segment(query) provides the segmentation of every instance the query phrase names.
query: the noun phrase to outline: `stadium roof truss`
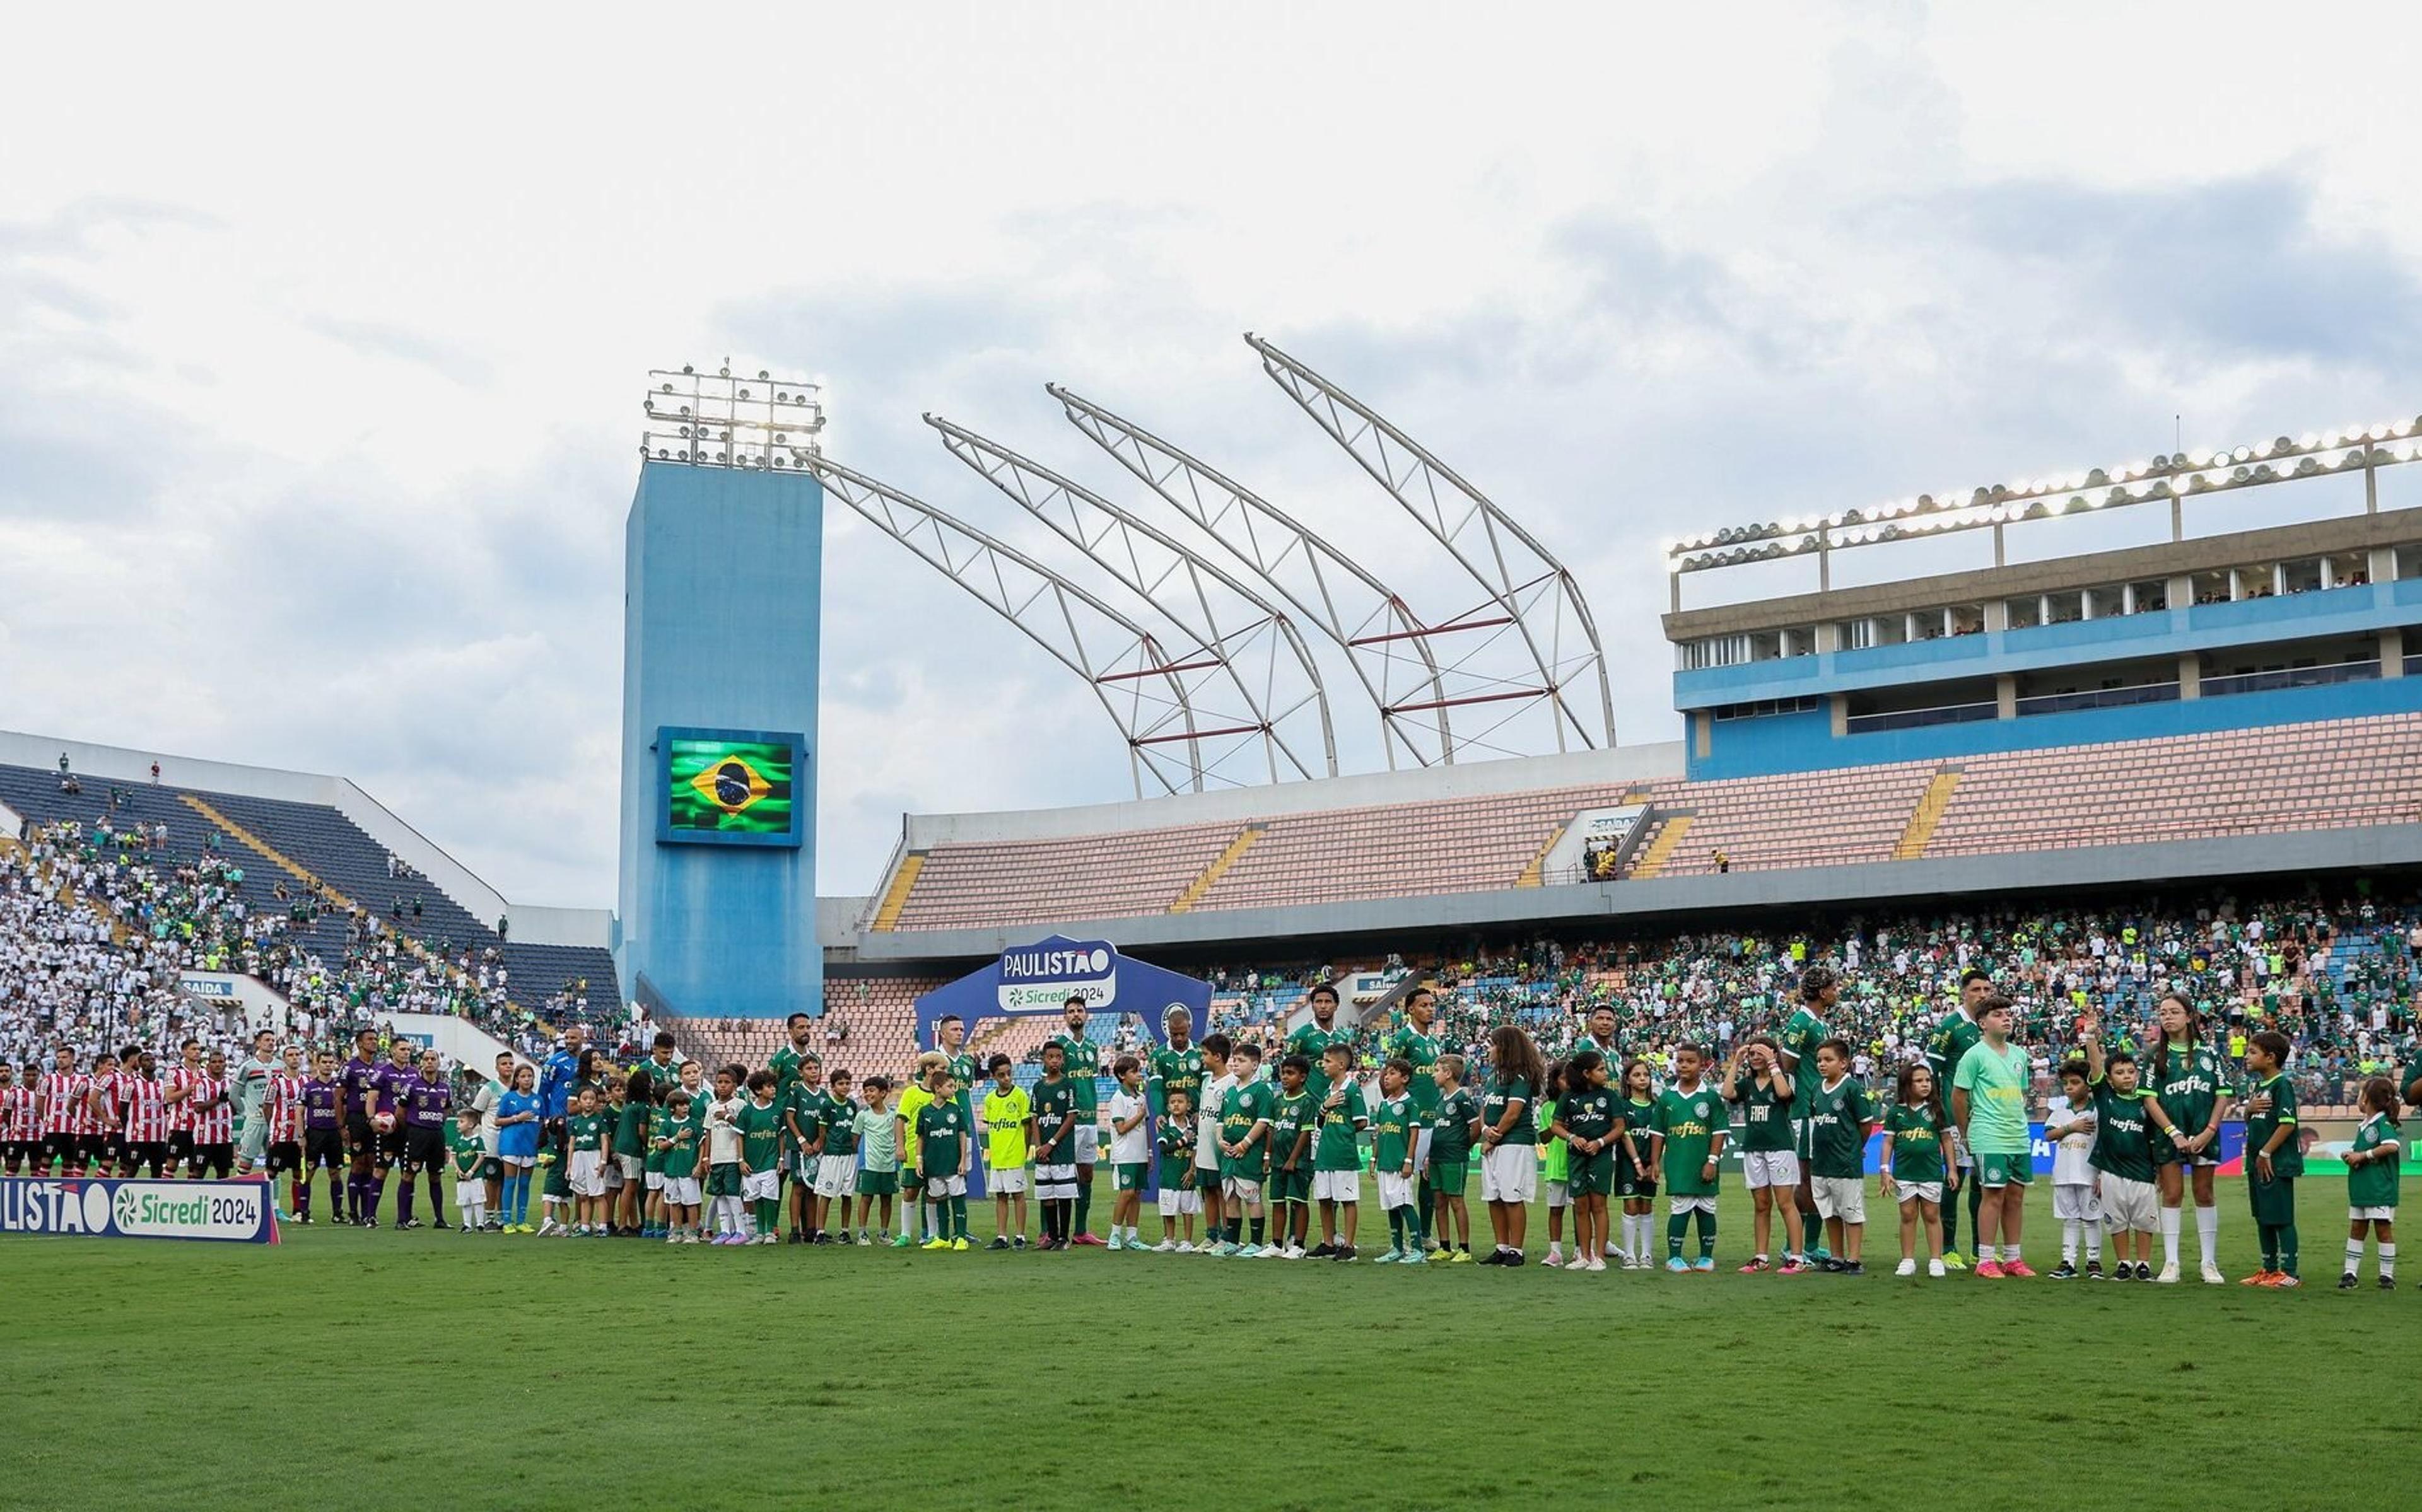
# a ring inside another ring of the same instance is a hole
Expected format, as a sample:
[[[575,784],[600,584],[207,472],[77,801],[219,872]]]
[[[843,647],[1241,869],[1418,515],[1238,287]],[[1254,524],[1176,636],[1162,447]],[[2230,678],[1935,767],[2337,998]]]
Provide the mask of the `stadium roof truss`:
[[[1250,725],[1262,737],[1269,781],[1338,773],[1333,727],[1318,666],[1289,616],[1241,581],[1108,499],[1008,448],[936,415],[923,417],[939,433],[947,450],[1192,637],[1203,655],[1217,660],[1250,710]]]
[[[1540,542],[1490,499],[1385,418],[1267,341],[1249,333],[1245,338],[1261,356],[1267,374],[1420,524],[1439,541],[1489,597],[1487,602],[1431,631],[1494,630],[1516,638],[1527,659],[1512,672],[1485,678],[1470,670],[1465,677],[1479,686],[1442,700],[1450,704],[1505,703],[1511,711],[1488,731],[1457,738],[1468,745],[1502,732],[1530,709],[1549,708],[1557,750],[1614,744],[1613,712],[1603,651],[1583,595],[1574,578]],[[1457,666],[1477,667],[1477,655],[1466,655]]]
[[[1137,795],[1145,797],[1147,777],[1160,792],[1201,791],[1208,785],[1247,786],[1276,757],[1267,751],[1274,738],[1227,657],[1198,645],[1167,647],[1155,634],[1060,573],[928,504],[819,455],[809,455],[796,464],[816,477],[827,492],[999,614],[1087,682],[1126,741]]]
[[[1300,616],[1340,647],[1380,715],[1389,767],[1394,770],[1400,750],[1417,765],[1452,764],[1456,754],[1445,678],[1430,643],[1437,631],[1423,623],[1396,593],[1358,562],[1258,495],[1173,444],[1058,384],[1046,384],[1075,427],[1275,589]]]
[[[2422,459],[2422,414],[2412,419],[2271,440],[2226,449],[2160,455],[2145,460],[1991,486],[1923,494],[1862,509],[1727,527],[1666,542],[1665,553],[1678,609],[1680,575],[1806,554],[1818,557],[1820,590],[1830,587],[1830,554],[1837,550],[1986,528],[1993,530],[1996,566],[2006,561],[2005,529],[2009,524],[2162,501],[2170,503],[2172,541],[2184,539],[2183,502],[2191,497],[2335,475],[2360,473],[2365,478],[2367,513],[2378,512],[2377,471]]]

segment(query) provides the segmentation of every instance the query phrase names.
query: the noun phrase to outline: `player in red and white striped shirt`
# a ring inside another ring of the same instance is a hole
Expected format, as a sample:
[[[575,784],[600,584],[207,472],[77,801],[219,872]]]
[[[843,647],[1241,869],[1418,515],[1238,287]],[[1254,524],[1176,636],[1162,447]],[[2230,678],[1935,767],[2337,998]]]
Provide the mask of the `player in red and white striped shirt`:
[[[118,1166],[122,1121],[116,1098],[119,1063],[118,1055],[104,1051],[96,1056],[90,1072],[81,1115],[80,1136],[86,1147],[88,1167],[92,1174],[106,1177]]]
[[[16,1083],[14,1068],[0,1060],[0,1170],[10,1177],[20,1174],[27,1156],[39,1146],[34,1113],[35,1096],[32,1085]]]
[[[209,1053],[202,1090],[190,1099],[195,1107],[192,1135],[194,1146],[187,1176],[198,1179],[208,1168],[220,1179],[228,1178],[234,1164],[233,1116],[235,1111],[224,1052],[213,1050]]]
[[[90,1085],[88,1077],[76,1069],[74,1052],[62,1046],[55,1052],[54,1069],[43,1074],[36,1088],[40,1142],[36,1173],[47,1176],[55,1162],[70,1176],[84,1175],[86,1163],[81,1136],[82,1117]]]
[[[165,1088],[157,1075],[156,1059],[150,1051],[131,1045],[126,1047],[123,1067],[118,1074],[117,1100],[122,1111],[120,1151],[120,1177],[133,1177],[146,1164],[154,1177],[165,1174],[167,1120]]]
[[[303,1091],[307,1079],[300,1045],[290,1043],[284,1048],[281,1068],[270,1075],[263,1108],[269,1126],[265,1165],[273,1193],[279,1173],[288,1173],[291,1187],[290,1214],[304,1211],[303,1130],[304,1127]]]
[[[191,1169],[196,1143],[195,1127],[199,1099],[206,1089],[207,1076],[198,1041],[189,1038],[180,1046],[181,1063],[169,1068],[164,1080],[164,1099],[166,1106],[166,1157],[171,1169]]]

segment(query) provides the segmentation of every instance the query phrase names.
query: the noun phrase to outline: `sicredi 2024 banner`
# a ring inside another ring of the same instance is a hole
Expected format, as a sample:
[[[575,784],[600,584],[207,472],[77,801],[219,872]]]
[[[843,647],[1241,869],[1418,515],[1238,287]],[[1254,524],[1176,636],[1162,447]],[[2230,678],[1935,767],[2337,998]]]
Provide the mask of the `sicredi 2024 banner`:
[[[275,1244],[278,1239],[269,1186],[259,1181],[197,1181],[149,1179],[0,1177],[0,1235],[174,1239]]]

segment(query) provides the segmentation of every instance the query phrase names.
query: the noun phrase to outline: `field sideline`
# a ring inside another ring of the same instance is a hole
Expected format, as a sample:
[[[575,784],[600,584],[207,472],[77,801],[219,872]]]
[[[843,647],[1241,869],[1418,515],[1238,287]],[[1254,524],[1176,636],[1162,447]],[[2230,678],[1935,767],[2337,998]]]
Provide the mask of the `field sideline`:
[[[2330,1178],[2301,1192],[2306,1292],[2077,1283],[1732,1275],[1749,1250],[1746,1196],[1725,1193],[1716,1276],[1228,1261],[1191,1256],[682,1248],[654,1243],[299,1228],[279,1248],[40,1239],[0,1240],[0,1354],[8,1382],[0,1506],[684,1507],[778,1505],[1415,1507],[1632,1502],[1697,1508],[1840,1506],[1900,1500],[1978,1508],[2389,1507],[2413,1494],[2414,1428],[2400,1347],[2422,1335],[2422,1294],[2334,1291],[2344,1234],[2343,1183]],[[2255,1233],[2239,1182],[2220,1192],[2230,1277],[2252,1269]],[[2047,1184],[2031,1204],[2029,1258],[2045,1270],[2058,1258]],[[1871,1253],[1889,1272],[1897,1237],[1876,1224]],[[1531,1254],[1544,1253],[1544,1211],[1533,1208]]]

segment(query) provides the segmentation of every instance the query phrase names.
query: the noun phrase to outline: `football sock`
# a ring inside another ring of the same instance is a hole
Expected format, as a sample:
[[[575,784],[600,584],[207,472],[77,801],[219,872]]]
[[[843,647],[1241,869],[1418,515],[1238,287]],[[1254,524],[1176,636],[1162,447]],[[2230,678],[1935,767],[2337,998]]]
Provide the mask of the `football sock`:
[[[1694,1214],[1697,1225],[1699,1255],[1701,1258],[1709,1258],[1713,1255],[1716,1239],[1716,1214],[1702,1210]]]
[[[2278,1269],[2291,1278],[2299,1274],[2299,1237],[2297,1225],[2292,1222],[2276,1227],[2275,1234],[2278,1246]]]
[[[2078,1258],[2079,1245],[2083,1224],[2080,1220],[2063,1220],[2062,1258],[2065,1263],[2072,1263]]]
[[[1258,1247],[1264,1243],[1266,1231],[1266,1220],[1263,1218],[1253,1218],[1250,1223],[1250,1242]],[[1081,1218],[1078,1226],[1082,1227]]]
[[[1433,1193],[1425,1170],[1417,1181],[1417,1201],[1411,1215],[1411,1227],[1416,1247],[1425,1246],[1428,1236],[1429,1220],[1433,1205]]]
[[[407,1181],[400,1184],[398,1210],[399,1222],[411,1222],[414,1215],[416,1187],[414,1183]]]
[[[2215,1264],[2218,1258],[2219,1210],[2216,1206],[2199,1206],[2195,1208],[2195,1221],[2201,1258],[2206,1264]]]
[[[1399,1251],[1403,1249],[1404,1231],[1403,1209],[1391,1208],[1385,1211],[1389,1228],[1391,1251]]]
[[[2164,1207],[2160,1210],[2159,1221],[2165,1266],[2178,1266],[2183,1215],[2181,1209],[2174,1207]]]
[[[1980,1182],[1975,1181],[1973,1171],[1967,1182],[1967,1203],[1968,1225],[1972,1236],[1981,1233],[1979,1214],[1981,1206],[1983,1190]],[[1945,1204],[1946,1231],[1950,1226],[1948,1208],[1953,1205]]]
[[[1952,1202],[1939,1204],[1942,1233],[1942,1253],[1949,1254],[1958,1250],[1958,1207],[1956,1199]]]
[[[1074,1233],[1085,1233],[1090,1231],[1090,1213],[1092,1203],[1092,1184],[1089,1180],[1079,1185],[1074,1203]]]
[[[1998,1248],[1995,1244],[1977,1243],[1974,1249],[1978,1263],[1998,1263]]]
[[[2394,1279],[2396,1261],[2396,1245],[2392,1242],[2381,1242],[2377,1249],[2379,1274],[2383,1279]]]
[[[374,1219],[383,1201],[385,1180],[383,1175],[370,1177],[366,1187],[369,1205],[368,1215]]]
[[[2265,1223],[2257,1224],[2257,1235],[2261,1256],[2261,1269],[2265,1272],[2277,1270],[2280,1246],[2277,1226]]]
[[[2088,1262],[2099,1262],[2103,1241],[2104,1224],[2100,1220],[2087,1220],[2084,1224],[2084,1245]]]
[[[308,1197],[309,1187],[307,1181],[299,1174],[290,1179],[290,1200],[291,1210],[298,1214],[307,1213],[309,1209]]]
[[[1689,1214],[1675,1213],[1669,1217],[1666,1228],[1666,1241],[1669,1258],[1680,1258],[1684,1240],[1689,1228]]]
[[[951,1198],[951,1211],[950,1216],[953,1239],[965,1239],[968,1235],[967,1200],[963,1195]]]

